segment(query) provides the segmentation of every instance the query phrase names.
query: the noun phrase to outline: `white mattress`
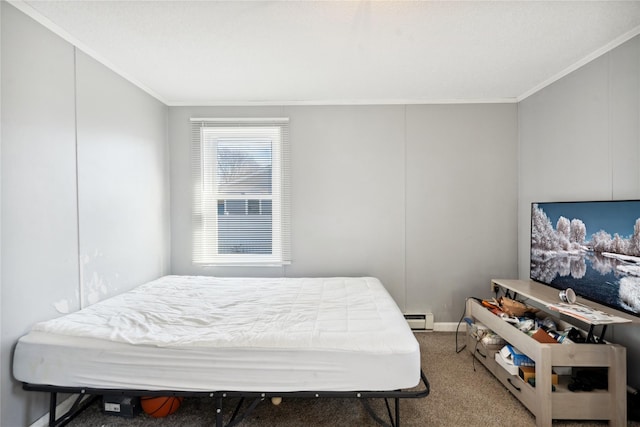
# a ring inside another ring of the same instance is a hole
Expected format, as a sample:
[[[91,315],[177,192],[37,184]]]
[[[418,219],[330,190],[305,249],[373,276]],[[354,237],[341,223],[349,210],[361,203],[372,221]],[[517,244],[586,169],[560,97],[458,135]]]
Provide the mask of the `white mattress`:
[[[226,278],[191,276],[166,276],[71,314],[35,325],[29,333],[18,340],[14,355],[13,373],[16,379],[26,383],[91,388],[189,391],[260,391],[265,392],[316,391],[393,390],[416,386],[420,378],[420,356],[418,344],[398,307],[379,281],[373,278]]]

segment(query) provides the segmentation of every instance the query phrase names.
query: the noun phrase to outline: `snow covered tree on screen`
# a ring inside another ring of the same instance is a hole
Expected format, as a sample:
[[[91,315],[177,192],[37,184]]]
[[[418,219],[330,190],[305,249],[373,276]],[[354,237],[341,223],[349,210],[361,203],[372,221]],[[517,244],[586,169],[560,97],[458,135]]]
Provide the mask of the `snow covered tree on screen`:
[[[549,218],[544,211],[535,204],[534,203],[532,211],[532,226],[531,245],[532,249],[545,251],[558,249],[558,238]]]
[[[557,235],[558,239],[559,249],[566,250],[570,250],[570,222],[566,217],[561,216],[558,220],[556,227]]]
[[[570,220],[562,216],[558,219],[555,230],[547,214],[535,203],[532,210],[532,248],[537,251],[543,252],[554,251],[563,251],[568,252],[579,251],[583,249],[585,243],[586,231],[586,226],[581,219],[574,219]]]
[[[620,236],[616,233],[615,232],[613,239],[611,243],[611,252],[619,254],[627,254],[629,245],[628,240],[625,239]]]
[[[569,239],[571,243],[574,243],[580,246],[584,246],[586,235],[586,226],[581,219],[572,219],[570,225],[570,235]]]
[[[599,230],[599,231],[593,234],[591,244],[592,242],[592,247],[595,252],[610,252],[611,248],[612,236],[608,233],[603,230]]]
[[[629,254],[635,256],[640,256],[640,218],[636,220],[634,226],[634,230],[633,234],[630,239],[629,246]]]

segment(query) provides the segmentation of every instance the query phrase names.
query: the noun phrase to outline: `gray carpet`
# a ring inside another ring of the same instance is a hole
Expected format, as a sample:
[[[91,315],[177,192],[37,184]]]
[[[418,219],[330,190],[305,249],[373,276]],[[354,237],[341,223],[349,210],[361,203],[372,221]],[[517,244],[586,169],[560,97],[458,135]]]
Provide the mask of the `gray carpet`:
[[[470,353],[466,350],[456,354],[454,333],[424,332],[416,333],[421,349],[423,369],[431,385],[431,393],[427,398],[403,400],[401,404],[401,426],[535,426],[535,419],[529,411],[478,362],[473,363]],[[377,426],[357,399],[292,399],[285,399],[278,407],[267,401],[262,402],[249,417],[241,422],[239,426],[250,427],[347,426]],[[155,426],[162,427],[172,426],[186,427],[215,426],[215,410],[210,398],[186,398],[177,412],[164,418],[153,418],[143,413],[134,418],[125,418],[101,413],[99,404],[95,403],[69,424],[70,426],[125,427]],[[574,427],[604,426],[608,423],[586,422],[554,421],[554,425]],[[382,415],[385,408],[380,400],[371,403]],[[629,426],[639,427],[640,423],[630,422]],[[230,416],[233,408],[229,408],[225,420]],[[464,337],[460,333],[459,346]]]

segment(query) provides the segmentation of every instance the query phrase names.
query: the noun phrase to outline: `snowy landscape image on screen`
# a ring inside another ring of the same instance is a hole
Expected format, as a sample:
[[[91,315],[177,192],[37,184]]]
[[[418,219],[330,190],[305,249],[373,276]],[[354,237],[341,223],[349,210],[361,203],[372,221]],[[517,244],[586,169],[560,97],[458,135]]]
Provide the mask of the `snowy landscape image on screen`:
[[[559,289],[571,288],[581,297],[640,316],[640,201],[613,201],[609,202],[576,202],[532,203],[531,222],[531,278]]]

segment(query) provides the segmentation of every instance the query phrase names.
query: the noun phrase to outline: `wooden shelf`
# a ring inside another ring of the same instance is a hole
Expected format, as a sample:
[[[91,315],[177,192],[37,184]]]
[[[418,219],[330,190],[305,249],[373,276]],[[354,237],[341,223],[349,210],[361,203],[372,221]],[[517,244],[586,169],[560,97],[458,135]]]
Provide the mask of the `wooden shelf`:
[[[560,303],[559,294],[559,290],[532,280],[502,280],[494,279],[491,283],[491,289],[493,290],[495,286],[510,290],[520,296],[526,298],[543,306]],[[592,309],[610,314],[613,316],[624,319],[624,323],[629,323],[640,324],[640,317],[634,316],[628,313],[605,306],[578,296],[577,302]],[[577,318],[575,320],[589,324],[590,322]],[[612,322],[607,324],[623,323],[621,322]]]
[[[467,315],[477,323],[482,324],[535,361],[536,388],[524,382],[519,376],[510,374],[495,361],[495,355],[500,346],[484,346],[476,342],[475,338],[469,335],[468,348],[481,363],[513,394],[535,415],[537,426],[551,426],[554,419],[609,420],[611,425],[626,426],[626,349],[620,345],[607,343],[591,344],[542,344],[492,313],[475,300],[470,299],[467,303]],[[573,392],[568,389],[569,377],[561,377],[555,392],[552,392],[551,376],[552,368],[557,367],[593,367],[606,368],[608,373],[608,389],[589,392]],[[494,280],[491,285],[511,291],[537,302],[543,307],[556,302],[558,298],[557,292],[550,288],[532,281]],[[544,310],[545,314],[554,317],[559,313]],[[596,309],[607,312],[607,308],[596,307]]]

